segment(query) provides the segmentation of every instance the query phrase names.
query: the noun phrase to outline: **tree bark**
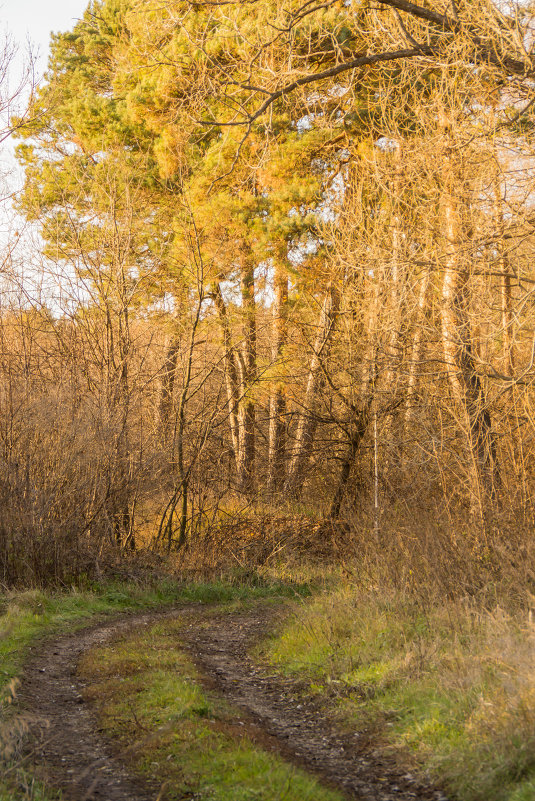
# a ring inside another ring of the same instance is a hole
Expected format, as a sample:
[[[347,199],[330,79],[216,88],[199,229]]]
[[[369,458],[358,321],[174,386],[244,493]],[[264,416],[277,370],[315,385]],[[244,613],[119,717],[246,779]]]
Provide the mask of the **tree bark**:
[[[401,147],[397,147],[395,157],[395,172],[391,187],[393,208],[390,226],[391,232],[391,241],[390,280],[386,282],[388,286],[388,297],[387,302],[390,306],[388,318],[385,322],[387,329],[387,359],[385,375],[385,390],[395,395],[396,389],[395,385],[397,369],[399,365],[402,348],[402,325],[405,307],[404,289],[406,284],[405,277],[405,270],[402,264],[402,227],[400,215],[399,200],[403,184],[402,178]]]
[[[218,281],[214,288],[214,301],[218,312],[221,329],[222,342],[224,358],[224,366],[228,413],[232,447],[236,468],[238,467],[240,443],[239,440],[239,425],[238,420],[239,398],[240,397],[238,375],[238,367],[236,355],[232,342],[232,336],[227,311],[220,284]]]
[[[514,375],[515,359],[513,333],[512,294],[510,274],[510,264],[504,249],[504,222],[499,173],[497,167],[493,177],[494,203],[494,219],[499,237],[499,266],[503,276],[500,282],[500,304],[502,336],[502,355],[503,371],[505,375],[510,376]]]
[[[314,343],[312,357],[310,362],[304,400],[298,422],[296,436],[291,459],[285,484],[285,491],[295,496],[300,494],[300,487],[306,467],[310,458],[317,422],[316,408],[318,395],[324,380],[322,365],[328,354],[331,344],[340,305],[340,296],[336,287],[331,283],[324,299],[319,322],[317,335]]]
[[[396,401],[400,388],[400,368],[402,364],[405,345],[404,334],[406,311],[406,265],[403,256],[403,240],[400,204],[399,200],[403,189],[401,151],[401,146],[397,147],[394,157],[394,175],[390,186],[392,208],[389,228],[390,258],[383,268],[384,289],[383,294],[384,299],[380,312],[381,318],[376,320],[378,336],[382,338],[383,344],[381,349],[384,360],[384,370],[379,370],[377,365],[377,378],[375,388],[376,400],[381,399],[378,408],[390,409],[384,420],[382,430],[383,451],[382,455],[383,471],[388,474],[390,467],[402,458],[403,444],[395,427],[395,410],[399,407]],[[377,307],[379,307],[379,297],[377,297]]]
[[[180,346],[180,338],[173,334],[167,347],[165,359],[162,371],[161,394],[159,408],[159,421],[161,433],[165,435],[170,419],[173,405],[173,399],[176,371]]]
[[[238,419],[239,427],[239,441],[237,471],[238,477],[238,489],[247,494],[253,491],[255,478],[255,403],[252,390],[256,380],[256,318],[254,274],[254,264],[248,261],[243,264],[241,274],[241,281],[243,316],[243,328],[241,354],[239,361],[240,387],[239,395],[240,399]]]
[[[487,499],[493,493],[492,474],[494,460],[490,414],[486,406],[484,390],[476,368],[468,313],[470,285],[469,278],[469,265],[464,262],[460,250],[463,234],[461,204],[465,202],[466,188],[463,183],[459,167],[451,154],[446,154],[441,202],[441,212],[443,231],[445,239],[445,252],[441,304],[441,331],[444,357],[448,378],[455,401],[461,411],[467,446],[470,503],[472,516],[483,523],[485,516]]]
[[[284,382],[279,378],[272,391],[270,401],[269,444],[268,463],[268,487],[273,492],[280,492],[284,484],[286,448],[286,395]],[[274,365],[278,366],[286,344],[287,336],[287,319],[288,277],[286,271],[281,267],[277,267],[275,276],[272,332],[273,330],[272,361]]]
[[[415,317],[415,325],[408,369],[409,369],[405,402],[404,419],[404,423],[405,435],[414,415],[414,403],[419,372],[419,365],[422,358],[424,346],[424,324],[430,284],[431,272],[426,268],[421,278]]]
[[[370,392],[367,404],[364,408],[356,412],[356,418],[353,424],[353,430],[349,445],[349,449],[341,468],[337,487],[331,505],[329,512],[329,518],[334,519],[338,518],[351,473],[352,468],[361,443],[366,433],[370,419],[370,412],[373,400],[373,393]]]

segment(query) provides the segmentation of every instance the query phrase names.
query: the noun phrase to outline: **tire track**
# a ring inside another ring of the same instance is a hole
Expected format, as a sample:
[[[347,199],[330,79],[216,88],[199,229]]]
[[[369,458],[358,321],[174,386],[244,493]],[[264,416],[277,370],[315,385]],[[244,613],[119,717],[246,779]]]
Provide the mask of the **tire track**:
[[[82,653],[129,633],[135,628],[170,618],[182,618],[183,627],[180,640],[201,672],[202,682],[242,709],[241,725],[247,726],[247,734],[262,747],[278,752],[288,760],[315,774],[320,781],[343,792],[347,798],[369,801],[439,801],[445,798],[437,790],[419,785],[410,775],[400,775],[384,757],[374,753],[360,733],[341,734],[323,709],[297,691],[296,683],[268,673],[248,656],[248,649],[266,633],[277,617],[272,608],[260,605],[247,612],[221,614],[197,604],[173,609],[136,615],[128,614],[69,635],[45,641],[34,647],[25,669],[19,695],[22,704],[33,723],[25,757],[35,768],[37,774],[62,791],[64,799],[73,801],[164,801],[165,795],[160,785],[143,783],[126,769],[115,744],[104,736],[92,708],[82,700],[83,687],[75,673]]]

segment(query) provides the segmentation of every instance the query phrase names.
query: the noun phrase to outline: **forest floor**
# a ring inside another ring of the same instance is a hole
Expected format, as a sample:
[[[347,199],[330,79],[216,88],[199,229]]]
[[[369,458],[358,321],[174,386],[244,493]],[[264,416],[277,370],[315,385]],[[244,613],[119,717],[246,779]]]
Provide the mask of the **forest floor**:
[[[142,801],[172,799],[220,798],[205,788],[197,772],[193,787],[191,773],[174,785],[170,772],[171,751],[162,763],[161,751],[155,762],[153,741],[184,739],[184,712],[165,724],[158,715],[150,724],[129,700],[130,720],[125,722],[124,711],[117,734],[118,707],[107,716],[103,707],[128,697],[130,680],[139,682],[130,688],[134,699],[148,689],[141,666],[127,659],[117,662],[117,654],[128,638],[135,638],[137,652],[144,641],[160,667],[165,659],[154,637],[167,635],[166,647],[178,648],[195,666],[195,680],[211,700],[216,696],[227,705],[223,716],[204,706],[195,712],[204,728],[202,735],[207,743],[216,729],[243,746],[244,741],[316,778],[325,799],[352,798],[386,801],[443,799],[439,791],[423,786],[396,765],[395,761],[376,751],[373,739],[364,732],[341,731],[325,706],[308,694],[299,679],[284,677],[251,653],[255,645],[285,614],[280,604],[257,602],[244,608],[188,604],[169,610],[127,615],[59,637],[48,638],[34,645],[25,667],[18,695],[32,732],[24,759],[47,785],[59,789],[66,800]],[[271,798],[300,798],[282,785]],[[265,798],[257,789],[245,794],[245,798]],[[148,769],[139,770],[146,751],[149,755]],[[105,677],[106,660],[116,659]],[[191,753],[182,752],[181,759],[191,759]],[[321,792],[311,790],[311,798],[320,797]],[[192,739],[202,737],[198,728]],[[265,774],[263,781],[269,785],[270,777]],[[221,753],[220,742],[214,752]]]

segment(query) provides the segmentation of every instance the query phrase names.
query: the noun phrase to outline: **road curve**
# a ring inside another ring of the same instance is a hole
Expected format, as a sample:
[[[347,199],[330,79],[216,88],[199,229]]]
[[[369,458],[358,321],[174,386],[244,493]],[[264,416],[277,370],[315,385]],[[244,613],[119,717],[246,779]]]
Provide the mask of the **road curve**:
[[[263,747],[280,753],[288,760],[313,773],[327,785],[338,789],[349,799],[364,801],[444,801],[445,797],[436,789],[421,786],[409,775],[402,775],[383,757],[375,752],[359,733],[342,734],[316,702],[302,694],[296,682],[282,678],[257,665],[248,654],[249,647],[267,632],[277,617],[272,608],[262,604],[246,612],[222,613],[201,605],[189,605],[169,610],[123,616],[61,637],[45,640],[34,647],[25,669],[19,695],[22,706],[33,723],[25,757],[40,776],[62,791],[67,801],[155,801],[166,798],[157,784],[143,783],[127,771],[115,744],[101,732],[94,711],[83,700],[83,688],[76,676],[77,665],[83,653],[139,627],[167,618],[182,618],[180,641],[199,669],[204,683],[240,708],[249,736]]]

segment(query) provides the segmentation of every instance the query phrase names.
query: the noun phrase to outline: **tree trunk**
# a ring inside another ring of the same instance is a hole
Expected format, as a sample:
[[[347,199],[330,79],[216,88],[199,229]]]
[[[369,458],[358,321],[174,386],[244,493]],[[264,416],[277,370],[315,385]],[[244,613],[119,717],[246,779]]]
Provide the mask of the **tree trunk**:
[[[239,458],[239,435],[238,412],[240,395],[239,391],[238,370],[236,354],[232,344],[232,337],[225,303],[219,281],[214,287],[214,301],[218,312],[221,330],[224,359],[225,382],[226,386],[229,423],[234,460],[237,469]]]
[[[254,266],[252,262],[247,262],[242,266],[241,280],[243,315],[243,330],[241,356],[239,360],[240,374],[240,399],[238,419],[239,427],[239,441],[237,471],[238,475],[238,488],[245,493],[249,493],[254,489],[255,471],[255,402],[251,391],[256,381],[256,314],[254,290]]]
[[[419,371],[419,365],[422,358],[424,346],[424,324],[430,284],[431,272],[426,268],[421,278],[415,317],[415,328],[413,336],[409,363],[408,367],[409,371],[405,401],[404,420],[404,425],[405,435],[410,424],[414,416],[414,404]]]
[[[117,331],[114,337],[113,318],[110,325],[110,344],[115,343],[110,364],[113,370],[113,376],[111,380],[111,397],[109,401],[110,413],[114,418],[116,429],[115,451],[116,463],[116,474],[114,478],[115,499],[114,520],[114,532],[116,543],[121,548],[127,546],[135,551],[134,522],[133,518],[134,508],[130,503],[130,486],[132,465],[130,455],[129,428],[130,396],[129,366],[131,350],[131,344],[128,298],[124,266],[121,262],[119,266],[117,307],[114,311],[117,319]]]
[[[274,492],[279,492],[283,487],[285,475],[285,459],[286,443],[285,439],[286,419],[286,395],[284,382],[279,378],[272,390],[270,401],[270,408],[268,470],[268,488]],[[275,295],[273,303],[273,329],[272,362],[278,368],[287,338],[287,317],[288,279],[286,271],[279,267],[275,274]]]
[[[379,410],[388,408],[392,410],[384,418],[382,434],[383,450],[382,459],[384,472],[388,473],[391,466],[402,459],[403,442],[399,435],[399,428],[395,426],[395,417],[398,406],[396,402],[400,387],[400,368],[403,362],[404,342],[404,326],[406,315],[406,268],[403,256],[403,246],[402,225],[399,200],[403,189],[401,155],[401,147],[397,147],[395,156],[394,175],[391,185],[392,205],[389,229],[390,259],[383,267],[384,285],[384,299],[380,313],[378,335],[382,335],[384,354],[384,370],[378,371],[375,392]]]
[[[393,206],[390,227],[391,255],[389,275],[390,280],[386,281],[388,289],[387,296],[387,310],[388,318],[384,323],[387,329],[387,346],[385,378],[384,384],[387,392],[394,395],[396,391],[395,385],[400,359],[400,353],[402,349],[402,327],[405,303],[404,290],[406,284],[405,277],[405,270],[402,264],[402,225],[400,216],[399,199],[403,187],[401,159],[401,147],[397,147],[395,158],[395,173],[391,188]]]
[[[453,156],[448,155],[445,161],[443,188],[441,200],[441,214],[445,245],[444,269],[442,282],[441,329],[444,358],[448,377],[454,398],[461,412],[466,438],[468,462],[470,505],[472,516],[482,522],[485,516],[487,498],[492,494],[492,481],[493,451],[491,435],[491,418],[485,402],[485,397],[481,381],[476,369],[468,314],[470,285],[468,264],[464,263],[460,251],[463,231],[461,209],[465,188],[459,175],[459,166],[453,162]]]
[[[180,349],[180,338],[174,334],[171,338],[166,350],[166,354],[162,372],[161,392],[159,408],[159,419],[160,429],[163,435],[166,435],[166,430],[170,420],[173,406],[173,397],[175,380],[178,357]]]
[[[349,445],[349,450],[341,468],[337,487],[333,498],[329,512],[329,518],[334,519],[338,518],[349,480],[353,464],[361,443],[366,433],[370,419],[370,412],[373,400],[373,393],[370,391],[367,405],[361,410],[357,411],[352,434]]]
[[[497,167],[493,177],[494,203],[494,219],[499,237],[499,266],[503,276],[500,282],[500,302],[502,337],[502,355],[503,371],[505,375],[510,376],[514,375],[515,359],[513,335],[512,292],[510,274],[510,264],[504,249],[504,223],[501,192],[499,173]]]
[[[310,458],[317,422],[316,408],[318,395],[324,380],[322,364],[327,357],[331,344],[340,305],[340,296],[338,290],[331,283],[323,302],[317,334],[310,363],[302,411],[299,417],[296,436],[285,486],[285,491],[297,497],[300,493],[300,487],[306,467]]]

